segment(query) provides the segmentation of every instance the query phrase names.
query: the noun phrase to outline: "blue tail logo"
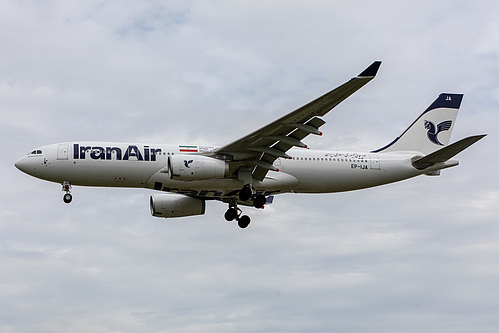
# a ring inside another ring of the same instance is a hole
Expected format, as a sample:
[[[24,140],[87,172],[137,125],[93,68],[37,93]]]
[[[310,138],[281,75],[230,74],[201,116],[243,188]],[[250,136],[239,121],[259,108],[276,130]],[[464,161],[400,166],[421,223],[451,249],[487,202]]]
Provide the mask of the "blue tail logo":
[[[445,144],[443,144],[439,141],[437,137],[440,132],[449,130],[451,128],[452,122],[451,120],[445,121],[442,122],[435,127],[435,125],[430,121],[425,120],[424,123],[424,128],[428,130],[427,135],[430,141],[435,144],[443,146]]]
[[[184,160],[184,164],[186,168],[190,168],[189,164],[193,163],[193,160]]]

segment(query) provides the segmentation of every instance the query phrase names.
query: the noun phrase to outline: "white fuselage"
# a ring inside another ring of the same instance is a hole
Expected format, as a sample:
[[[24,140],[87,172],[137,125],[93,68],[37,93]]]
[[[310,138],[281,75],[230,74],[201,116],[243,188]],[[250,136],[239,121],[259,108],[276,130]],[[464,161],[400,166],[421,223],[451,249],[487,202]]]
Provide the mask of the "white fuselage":
[[[90,186],[147,188],[196,196],[208,197],[221,197],[235,195],[245,183],[235,177],[190,181],[170,179],[167,166],[167,158],[171,155],[209,154],[215,147],[205,146],[152,145],[105,142],[72,142],[43,146],[15,162],[17,167],[32,176],[57,183],[68,182],[73,185]],[[430,169],[418,170],[412,166],[411,160],[417,153],[413,152],[380,154],[331,151],[317,151],[308,149],[294,148],[289,151],[290,159],[277,159],[273,164],[280,171],[269,171],[264,180],[253,184],[255,189],[266,195],[277,193],[293,192],[298,193],[323,193],[347,191],[371,187],[398,181],[447,167],[457,165],[457,161],[448,161],[445,166],[439,165]]]

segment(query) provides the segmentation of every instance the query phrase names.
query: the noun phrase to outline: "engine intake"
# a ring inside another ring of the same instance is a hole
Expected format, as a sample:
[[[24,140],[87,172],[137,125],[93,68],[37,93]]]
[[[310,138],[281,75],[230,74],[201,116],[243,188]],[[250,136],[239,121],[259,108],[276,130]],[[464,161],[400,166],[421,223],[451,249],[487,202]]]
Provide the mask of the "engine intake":
[[[203,215],[205,212],[205,200],[190,197],[178,194],[162,194],[152,195],[150,198],[150,204],[151,214],[156,217],[162,217],[166,218],[171,217],[180,217],[198,215]]]
[[[191,155],[173,155],[168,157],[168,167],[170,179],[183,180],[203,180],[217,178],[223,178],[227,176],[229,168],[228,162],[205,156]]]

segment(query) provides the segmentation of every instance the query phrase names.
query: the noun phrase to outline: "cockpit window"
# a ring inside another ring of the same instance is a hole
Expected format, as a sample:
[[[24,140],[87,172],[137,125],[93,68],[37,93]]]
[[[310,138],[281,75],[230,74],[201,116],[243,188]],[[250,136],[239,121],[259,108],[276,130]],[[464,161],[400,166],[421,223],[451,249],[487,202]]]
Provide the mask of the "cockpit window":
[[[41,155],[42,153],[42,151],[40,150],[34,150],[30,153],[28,154],[31,155]]]

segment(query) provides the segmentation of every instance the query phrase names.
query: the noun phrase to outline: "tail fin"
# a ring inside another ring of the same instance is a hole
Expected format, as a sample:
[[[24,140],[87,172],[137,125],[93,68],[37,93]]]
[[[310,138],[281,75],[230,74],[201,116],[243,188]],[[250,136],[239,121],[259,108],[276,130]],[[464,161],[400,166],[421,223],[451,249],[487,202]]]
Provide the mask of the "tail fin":
[[[392,152],[403,151],[420,152],[426,155],[434,152],[438,150],[449,143],[450,138],[457,115],[463,96],[463,94],[458,94],[442,93],[401,135],[388,145],[372,152]]]

